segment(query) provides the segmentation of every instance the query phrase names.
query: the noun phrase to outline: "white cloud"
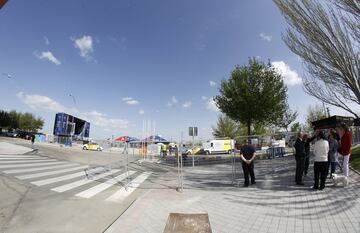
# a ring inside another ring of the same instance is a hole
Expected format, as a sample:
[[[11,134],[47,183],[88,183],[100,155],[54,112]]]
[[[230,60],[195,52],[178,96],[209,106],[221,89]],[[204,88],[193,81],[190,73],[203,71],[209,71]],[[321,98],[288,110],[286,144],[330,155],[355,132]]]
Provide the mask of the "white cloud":
[[[206,104],[206,108],[211,111],[217,112],[221,111],[219,109],[216,105],[215,100],[214,102],[213,98],[209,98]]]
[[[190,108],[192,106],[192,102],[190,101],[186,101],[185,104],[184,102],[182,106],[185,108]]]
[[[210,87],[214,87],[218,84],[217,83],[211,80],[209,82]]]
[[[123,97],[122,100],[123,101],[127,104],[130,105],[138,105],[139,103],[140,102],[136,100],[132,97]]]
[[[205,101],[206,99],[207,101],[207,97],[205,96],[201,96],[201,99]]]
[[[131,105],[138,105],[139,103],[139,101],[133,99],[131,100],[126,101],[126,104]]]
[[[49,40],[45,35],[44,40],[45,44],[48,45],[50,44],[50,41]]]
[[[262,40],[270,42],[272,41],[272,36],[266,34],[262,32],[262,34],[261,32],[259,36],[263,39]]]
[[[123,96],[122,101],[128,101],[134,99],[131,97],[124,97]]]
[[[116,118],[112,118],[108,117],[105,113],[98,112],[95,110],[88,112],[81,113],[75,108],[67,108],[54,100],[46,96],[38,95],[32,95],[26,94],[22,92],[18,92],[16,95],[21,101],[27,105],[32,109],[36,111],[55,112],[66,112],[72,114],[76,114],[78,117],[88,121],[92,124],[100,127],[105,131],[118,132],[118,129],[125,129],[129,127],[129,121],[125,119]]]
[[[296,71],[292,70],[291,69],[284,61],[275,61],[270,63],[272,64],[272,65],[282,76],[285,84],[291,86],[298,85],[302,83],[302,78],[300,77]]]
[[[63,112],[67,109],[59,103],[52,99],[46,96],[38,95],[32,95],[26,94],[22,92],[17,92],[17,96],[21,101],[27,105],[32,109],[37,111],[56,112]]]
[[[174,96],[172,96],[171,99],[167,104],[168,107],[170,107],[178,103],[178,101],[176,97]]]
[[[139,115],[144,115],[145,111],[144,113],[144,110],[140,109],[142,110],[139,110]]]
[[[75,39],[71,39],[74,41],[74,47],[79,49],[80,51],[80,56],[84,58],[88,61],[92,60],[92,56],[91,55],[93,52],[94,51],[93,46],[93,40],[91,36],[88,36],[84,35],[83,37]]]
[[[48,51],[45,51],[41,52],[41,54],[39,54],[36,52],[34,53],[36,57],[37,57],[42,60],[47,60],[57,65],[59,65],[62,63],[51,53],[53,52]]]
[[[105,129],[112,129],[116,131],[118,129],[125,129],[129,127],[129,121],[125,119],[115,118],[110,118],[106,115],[108,114],[98,112],[95,110],[92,111],[83,113],[83,117],[93,125],[101,127]]]

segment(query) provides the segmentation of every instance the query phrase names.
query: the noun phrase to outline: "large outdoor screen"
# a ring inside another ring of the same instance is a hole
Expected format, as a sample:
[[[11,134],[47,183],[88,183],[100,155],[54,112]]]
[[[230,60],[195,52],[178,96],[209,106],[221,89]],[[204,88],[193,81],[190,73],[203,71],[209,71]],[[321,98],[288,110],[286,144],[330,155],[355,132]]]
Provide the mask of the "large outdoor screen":
[[[54,129],[53,133],[57,136],[76,136],[80,137],[87,138],[89,137],[90,129],[90,123],[86,121],[71,115],[64,113],[57,113],[55,117]]]

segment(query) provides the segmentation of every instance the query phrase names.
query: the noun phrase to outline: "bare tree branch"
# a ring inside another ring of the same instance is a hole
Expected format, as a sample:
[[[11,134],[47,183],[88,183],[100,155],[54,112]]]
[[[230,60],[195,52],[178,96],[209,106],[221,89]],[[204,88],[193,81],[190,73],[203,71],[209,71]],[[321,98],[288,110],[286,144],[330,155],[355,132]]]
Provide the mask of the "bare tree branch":
[[[313,96],[326,103],[343,109],[357,117],[357,110],[353,110],[350,106],[352,104],[360,105],[360,0],[333,0],[329,3],[322,3],[318,0],[273,0],[279,8],[290,26],[283,37],[283,39],[289,48],[296,54],[303,59],[307,72],[309,76],[305,77],[304,84],[305,91],[310,95]]]

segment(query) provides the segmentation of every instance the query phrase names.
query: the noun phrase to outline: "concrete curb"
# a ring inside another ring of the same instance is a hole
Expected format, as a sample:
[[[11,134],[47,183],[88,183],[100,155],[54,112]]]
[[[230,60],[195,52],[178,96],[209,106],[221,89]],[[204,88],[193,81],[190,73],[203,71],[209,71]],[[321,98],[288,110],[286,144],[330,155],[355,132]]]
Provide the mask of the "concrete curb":
[[[351,166],[349,166],[350,169],[357,174],[360,175],[360,172],[355,169]]]

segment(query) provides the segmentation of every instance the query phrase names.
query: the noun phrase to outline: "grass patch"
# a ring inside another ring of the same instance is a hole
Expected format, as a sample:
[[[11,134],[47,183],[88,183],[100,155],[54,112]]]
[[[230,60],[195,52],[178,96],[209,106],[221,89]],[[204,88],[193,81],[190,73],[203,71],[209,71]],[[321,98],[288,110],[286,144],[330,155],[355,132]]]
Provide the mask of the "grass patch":
[[[356,146],[355,148],[352,148],[352,152],[350,158],[350,165],[356,170],[360,172],[360,146]]]

